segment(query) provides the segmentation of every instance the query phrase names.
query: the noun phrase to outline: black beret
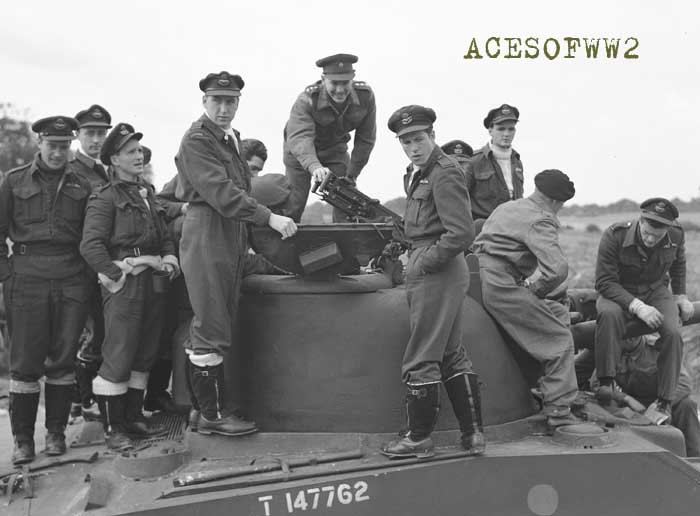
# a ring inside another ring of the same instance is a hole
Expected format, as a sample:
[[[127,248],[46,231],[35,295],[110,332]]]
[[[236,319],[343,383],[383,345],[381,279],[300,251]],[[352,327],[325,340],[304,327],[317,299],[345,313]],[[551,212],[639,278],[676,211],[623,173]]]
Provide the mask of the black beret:
[[[132,125],[125,123],[118,123],[108,134],[102,147],[100,154],[100,158],[101,162],[107,165],[111,163],[110,158],[114,154],[118,153],[125,144],[132,139],[141,140],[143,135],[139,132],[136,132]]]
[[[490,110],[483,121],[484,127],[488,129],[493,125],[507,120],[518,121],[519,119],[519,111],[516,107],[504,104],[499,107]]]
[[[574,183],[570,180],[568,176],[559,170],[553,169],[548,169],[537,174],[534,179],[537,189],[548,197],[555,200],[562,201],[566,201],[572,198],[575,193]]]
[[[96,127],[111,128],[111,116],[107,110],[100,105],[94,104],[88,108],[77,113],[75,118],[78,122],[79,128],[88,127]]]
[[[266,174],[251,178],[251,195],[257,202],[270,208],[281,206],[287,201],[291,193],[291,186],[286,176],[282,174]]]
[[[233,75],[225,71],[217,73],[211,73],[199,81],[199,89],[208,95],[229,96],[241,96],[241,90],[245,84],[240,75]]]
[[[401,136],[406,133],[423,130],[431,128],[436,119],[436,115],[433,109],[417,105],[410,105],[399,108],[391,115],[388,122],[388,126],[391,131],[395,133],[397,137]]]
[[[677,207],[667,199],[658,197],[648,199],[641,204],[640,207],[642,211],[641,216],[644,218],[649,219],[668,225],[673,225],[679,214]]]
[[[441,148],[446,154],[451,155],[462,155],[468,157],[473,156],[473,149],[470,145],[465,142],[461,140],[453,140],[444,144]]]
[[[75,137],[75,132],[78,128],[78,122],[73,118],[65,116],[53,116],[40,119],[33,123],[31,127],[32,131],[38,134],[47,140],[54,141],[72,141]]]
[[[147,147],[142,145],[143,157],[143,164],[146,165],[151,162],[152,153],[151,149]]]
[[[326,77],[332,80],[349,80],[354,77],[355,71],[351,65],[358,61],[358,57],[354,55],[341,53],[322,58],[316,61],[316,66],[323,68],[323,72]]]

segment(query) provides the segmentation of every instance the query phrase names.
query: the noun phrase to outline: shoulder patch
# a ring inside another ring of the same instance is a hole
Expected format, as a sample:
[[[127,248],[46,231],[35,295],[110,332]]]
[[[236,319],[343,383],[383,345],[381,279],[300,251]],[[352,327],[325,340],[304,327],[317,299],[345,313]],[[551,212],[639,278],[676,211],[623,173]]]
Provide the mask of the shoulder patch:
[[[371,91],[371,87],[365,82],[363,81],[353,81],[353,86],[354,88],[364,90]]]
[[[616,231],[624,229],[627,229],[631,227],[633,222],[632,221],[628,221],[626,222],[621,222],[613,223],[610,227],[611,231]]]
[[[319,84],[318,82],[313,84],[306,87],[304,91],[304,92],[308,94],[312,94],[317,92],[320,91],[320,82]]]
[[[192,123],[191,129],[199,129],[203,127],[204,125],[202,121],[198,120]]]
[[[458,164],[455,159],[445,155],[438,157],[437,162],[444,168],[454,168],[458,166]]]

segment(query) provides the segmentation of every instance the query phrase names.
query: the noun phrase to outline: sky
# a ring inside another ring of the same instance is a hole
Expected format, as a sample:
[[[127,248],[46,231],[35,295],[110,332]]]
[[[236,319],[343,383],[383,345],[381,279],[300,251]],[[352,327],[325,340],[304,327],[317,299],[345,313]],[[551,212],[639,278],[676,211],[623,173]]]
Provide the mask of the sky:
[[[560,168],[574,180],[577,192],[573,204],[606,204],[625,197],[638,201],[654,196],[687,199],[700,195],[696,147],[700,138],[699,5],[690,1],[647,2],[590,0],[585,2],[524,1],[475,2],[432,0],[372,1],[236,2],[167,2],[123,0],[115,2],[37,0],[14,4],[0,19],[0,102],[11,102],[35,118],[59,114],[71,116],[95,102],[109,109],[115,122],[129,122],[145,135],[142,142],[152,149],[157,185],[162,185],[176,173],[173,159],[186,128],[203,113],[198,81],[208,73],[224,70],[241,75],[246,80],[234,126],[242,136],[261,139],[268,147],[267,173],[282,173],[282,132],[292,104],[301,91],[321,77],[315,60],[339,52],[358,54],[356,79],[369,83],[377,99],[377,143],[357,185],[363,192],[385,201],[403,195],[401,181],[407,159],[386,123],[392,112],[407,103],[430,106],[438,113],[435,128],[438,143],[459,138],[480,149],[489,138],[481,122],[490,109],[507,102],[521,110],[514,146],[524,162],[527,195],[533,188],[533,175],[546,168]],[[583,47],[566,60],[566,38],[621,38],[617,59],[588,59]],[[539,58],[506,59],[507,38],[538,38]],[[490,59],[484,50],[488,38],[500,38],[501,55]],[[484,59],[463,59],[473,40]],[[620,56],[633,45],[636,37],[638,59],[624,59]],[[549,55],[556,53],[555,39],[562,47],[557,58],[547,59],[543,47],[547,39]]]

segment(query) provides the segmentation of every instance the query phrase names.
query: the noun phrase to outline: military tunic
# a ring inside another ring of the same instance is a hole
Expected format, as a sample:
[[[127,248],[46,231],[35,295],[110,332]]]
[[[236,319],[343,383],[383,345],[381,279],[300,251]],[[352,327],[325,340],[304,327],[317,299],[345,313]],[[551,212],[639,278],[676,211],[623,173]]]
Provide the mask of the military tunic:
[[[473,222],[469,214],[469,199],[462,171],[454,160],[446,156],[437,145],[425,166],[411,179],[411,166],[404,178],[404,186],[407,196],[404,225],[405,238],[411,245],[408,259],[406,285],[409,314],[410,335],[403,358],[402,378],[405,383],[412,386],[441,382],[459,374],[471,372],[471,365],[462,342],[463,304],[468,287],[468,272],[463,251],[471,244],[474,234]]]
[[[86,321],[89,282],[85,264],[78,251],[85,209],[91,188],[87,182],[69,169],[55,171],[47,170],[38,153],[30,164],[10,171],[0,186],[0,279],[3,283],[10,338],[10,371],[13,392],[24,392],[23,388],[38,389],[37,380],[45,374],[48,384],[71,385],[74,379],[73,362],[79,337]],[[12,241],[13,255],[8,258],[7,237]]]
[[[474,242],[474,252],[479,256],[482,285],[483,303],[486,310],[516,343],[534,358],[544,364],[544,376],[539,380],[545,406],[568,407],[575,398],[577,389],[574,367],[574,343],[568,326],[569,320],[568,308],[545,297],[566,280],[568,272],[568,263],[558,243],[559,222],[554,214],[548,211],[543,203],[534,196],[504,203],[498,206],[484,224],[482,231]],[[540,269],[541,276],[527,287],[523,281]]]
[[[488,144],[476,152],[473,157],[469,158],[465,165],[466,179],[471,201],[473,220],[486,219],[498,205],[511,200],[511,195],[509,191],[501,169]],[[523,185],[524,181],[523,166],[518,153],[513,149],[511,156],[511,164],[513,191],[513,199],[519,199],[523,197]]]
[[[678,308],[668,288],[669,282],[675,295],[685,294],[686,264],[683,229],[677,226],[670,226],[667,234],[654,248],[646,248],[639,237],[639,221],[614,224],[605,231],[600,242],[596,267],[596,289],[600,295],[596,301],[597,319],[595,345],[597,377],[614,377],[621,354],[621,346],[626,321],[634,317],[629,311],[629,305],[636,298],[660,311],[664,317],[662,325],[658,330],[660,336],[655,345],[659,351],[658,368],[658,396],[666,400],[671,400],[677,387],[682,361],[683,343]]]
[[[69,166],[72,171],[86,179],[89,182],[93,192],[96,192],[111,181],[105,167],[80,151],[77,151],[69,162]]]
[[[167,234],[163,211],[156,202],[153,192],[142,183],[130,182],[114,179],[112,183],[105,186],[89,200],[80,250],[85,259],[95,272],[103,274],[113,281],[118,281],[122,275],[122,269],[113,262],[130,257],[175,255],[174,244]],[[148,372],[155,360],[164,317],[164,295],[153,291],[152,268],[148,267],[137,275],[127,274],[124,286],[116,292],[110,292],[104,285],[101,289],[105,323],[105,336],[102,348],[103,361],[98,372],[99,376],[113,383],[128,383],[132,371]],[[142,192],[146,194],[145,201]]]
[[[256,202],[249,194],[251,187],[249,169],[229,137],[204,114],[184,135],[176,159],[179,180],[176,192],[177,198],[189,204],[183,225],[180,246],[180,260],[194,314],[188,345],[197,354],[225,353],[232,344],[245,256],[248,247],[246,224],[266,225],[271,213],[268,208]]]
[[[376,109],[374,93],[368,85],[359,81],[354,81],[348,98],[343,106],[338,106],[333,102],[320,81],[305,89],[299,96],[292,107],[289,119],[284,130],[284,150],[283,159],[286,169],[286,174],[292,187],[290,202],[293,208],[292,218],[299,222],[310,191],[310,173],[315,169],[322,166],[327,167],[337,176],[346,176],[355,180],[367,163],[376,139]],[[354,144],[351,157],[347,153],[350,134],[355,129]]]

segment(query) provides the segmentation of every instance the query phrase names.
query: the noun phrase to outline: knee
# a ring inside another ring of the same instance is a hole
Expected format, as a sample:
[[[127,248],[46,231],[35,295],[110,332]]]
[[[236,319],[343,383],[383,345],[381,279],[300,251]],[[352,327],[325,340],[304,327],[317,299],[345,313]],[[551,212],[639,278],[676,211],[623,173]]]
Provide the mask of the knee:
[[[689,395],[676,402],[673,408],[675,415],[674,419],[681,418],[687,415],[697,416],[697,405],[694,400],[691,399]]]
[[[597,311],[597,320],[598,324],[603,323],[617,322],[620,321],[620,322],[624,321],[624,316],[622,308],[618,305],[614,303],[607,303],[602,306],[598,306]]]

